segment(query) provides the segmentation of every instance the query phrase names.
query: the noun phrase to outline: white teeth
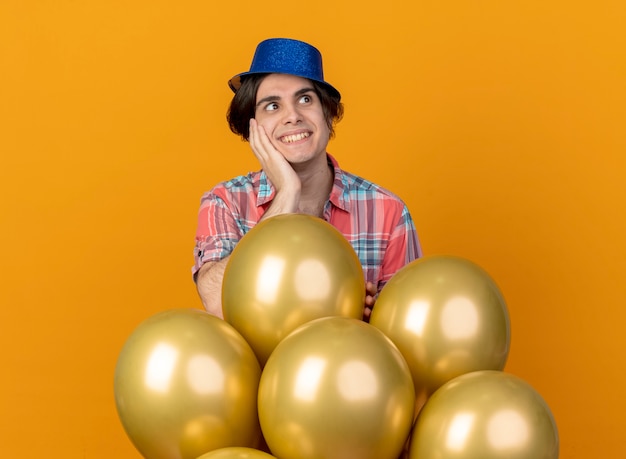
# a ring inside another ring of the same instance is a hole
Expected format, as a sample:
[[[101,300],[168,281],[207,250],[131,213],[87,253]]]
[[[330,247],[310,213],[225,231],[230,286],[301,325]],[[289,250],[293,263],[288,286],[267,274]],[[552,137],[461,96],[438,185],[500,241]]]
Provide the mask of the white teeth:
[[[290,135],[282,137],[282,142],[286,143],[290,143],[298,141],[303,139],[309,137],[310,133],[305,132],[297,134],[291,135]]]

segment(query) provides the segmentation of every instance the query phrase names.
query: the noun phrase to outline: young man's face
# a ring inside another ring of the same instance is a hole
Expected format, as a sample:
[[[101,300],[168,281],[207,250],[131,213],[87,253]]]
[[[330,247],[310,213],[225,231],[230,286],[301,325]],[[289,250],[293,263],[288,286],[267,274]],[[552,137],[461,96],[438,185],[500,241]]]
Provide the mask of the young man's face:
[[[259,125],[263,126],[273,145],[292,164],[303,163],[326,153],[326,149],[330,136],[330,131],[326,122],[320,100],[315,91],[311,82],[307,79],[290,75],[278,74],[270,74],[262,80],[257,92],[256,101],[255,118]]]

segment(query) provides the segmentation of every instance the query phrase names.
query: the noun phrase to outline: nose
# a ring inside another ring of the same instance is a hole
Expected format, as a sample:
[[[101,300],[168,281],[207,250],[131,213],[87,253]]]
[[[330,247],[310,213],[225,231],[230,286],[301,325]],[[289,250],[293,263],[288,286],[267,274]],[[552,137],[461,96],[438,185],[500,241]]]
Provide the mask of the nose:
[[[302,117],[301,113],[297,104],[286,104],[284,110],[284,116],[283,120],[285,124],[297,124],[302,121]]]

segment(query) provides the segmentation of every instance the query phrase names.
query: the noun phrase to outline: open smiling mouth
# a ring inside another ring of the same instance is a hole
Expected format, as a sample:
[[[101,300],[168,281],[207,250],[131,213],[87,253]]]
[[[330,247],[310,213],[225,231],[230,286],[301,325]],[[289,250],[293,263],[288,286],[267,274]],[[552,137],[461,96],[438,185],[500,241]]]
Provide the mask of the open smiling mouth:
[[[309,137],[311,134],[308,132],[303,132],[301,133],[284,136],[280,138],[281,142],[286,143],[291,143],[299,141]]]

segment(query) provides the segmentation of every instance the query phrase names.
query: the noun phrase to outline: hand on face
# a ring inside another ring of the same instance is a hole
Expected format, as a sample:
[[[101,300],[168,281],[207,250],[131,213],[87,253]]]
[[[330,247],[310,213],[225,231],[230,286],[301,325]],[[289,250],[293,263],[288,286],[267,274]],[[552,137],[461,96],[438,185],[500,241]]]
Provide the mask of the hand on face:
[[[300,179],[290,164],[278,150],[274,147],[265,131],[264,127],[259,125],[255,119],[251,119],[249,141],[254,154],[276,191],[276,198],[286,205],[285,212],[295,212],[298,206],[301,187]]]
[[[272,215],[283,213],[297,212],[299,208],[303,184],[301,177],[309,178],[314,177],[323,179],[328,176],[328,165],[326,155],[326,148],[330,135],[330,129],[325,117],[321,101],[311,81],[297,76],[280,74],[270,74],[262,80],[257,90],[254,117],[250,120],[249,141],[254,153],[276,192],[267,214]],[[318,182],[308,180],[306,191],[310,201],[325,200],[327,196],[311,199],[317,192],[317,186],[321,184],[318,178]],[[317,202],[315,202],[315,211],[317,214]]]

